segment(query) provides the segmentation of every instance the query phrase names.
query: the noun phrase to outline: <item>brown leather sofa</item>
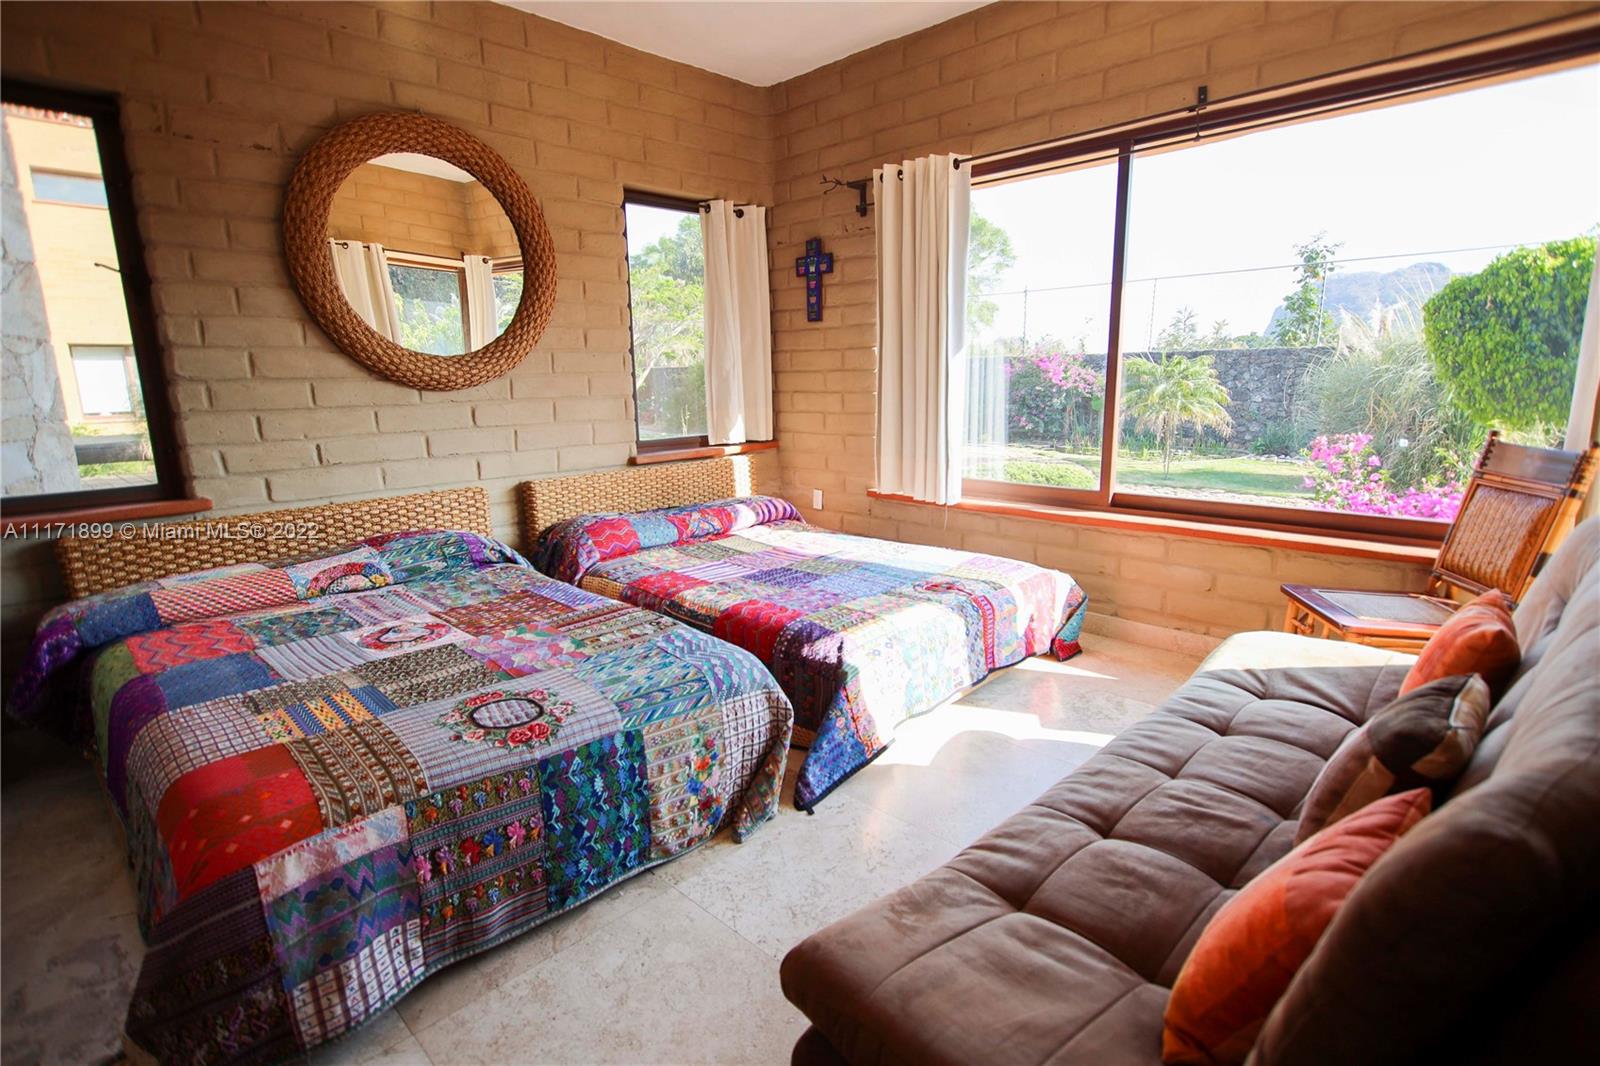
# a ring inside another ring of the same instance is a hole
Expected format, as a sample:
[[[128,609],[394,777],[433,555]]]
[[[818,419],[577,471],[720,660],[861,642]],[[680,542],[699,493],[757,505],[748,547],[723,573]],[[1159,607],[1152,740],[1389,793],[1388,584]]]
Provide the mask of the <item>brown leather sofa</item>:
[[[1162,1013],[1173,981],[1206,922],[1231,895],[1290,848],[1301,803],[1319,770],[1345,735],[1393,697],[1412,659],[1404,654],[1278,633],[1250,633],[1227,640],[1159,710],[1118,736],[1088,762],[943,867],[813,935],[788,953],[781,970],[784,992],[813,1022],[794,1050],[795,1063],[1014,1063],[1151,1064],[1160,1062]],[[1600,1042],[1600,520],[1592,519],[1568,538],[1515,614],[1524,660],[1519,677],[1495,709],[1484,741],[1450,797],[1374,867],[1348,901],[1271,1016],[1252,1053],[1251,1063],[1587,1062]]]

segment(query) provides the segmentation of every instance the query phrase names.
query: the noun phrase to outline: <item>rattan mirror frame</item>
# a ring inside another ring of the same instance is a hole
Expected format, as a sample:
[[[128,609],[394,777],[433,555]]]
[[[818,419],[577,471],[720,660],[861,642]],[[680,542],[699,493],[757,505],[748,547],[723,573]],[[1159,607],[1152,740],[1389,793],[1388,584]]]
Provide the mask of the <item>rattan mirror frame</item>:
[[[285,254],[293,283],[310,314],[340,350],[384,377],[423,390],[456,390],[478,385],[505,374],[523,359],[542,335],[553,312],[556,293],[555,249],[541,209],[527,185],[498,152],[471,134],[436,118],[412,112],[384,112],[364,116],[340,125],[317,141],[298,162],[287,189],[282,222]],[[336,278],[326,242],[333,197],[349,174],[375,157],[392,152],[423,153],[458,166],[478,179],[505,211],[519,242],[524,266],[524,292],[511,322],[498,337],[476,350],[459,356],[437,356],[408,349],[374,331],[346,301]]]

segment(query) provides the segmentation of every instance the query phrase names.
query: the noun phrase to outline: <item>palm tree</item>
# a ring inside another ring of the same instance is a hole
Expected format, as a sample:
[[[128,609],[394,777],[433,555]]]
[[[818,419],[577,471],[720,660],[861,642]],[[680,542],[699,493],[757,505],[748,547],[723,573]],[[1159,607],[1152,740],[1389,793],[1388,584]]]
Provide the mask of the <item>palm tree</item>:
[[[1211,356],[1190,356],[1163,354],[1153,359],[1131,358],[1125,363],[1126,379],[1123,388],[1123,413],[1133,419],[1136,428],[1156,435],[1161,442],[1164,475],[1169,472],[1172,453],[1179,427],[1211,428],[1226,437],[1232,434],[1232,422],[1225,406],[1232,400],[1227,389],[1221,384]]]

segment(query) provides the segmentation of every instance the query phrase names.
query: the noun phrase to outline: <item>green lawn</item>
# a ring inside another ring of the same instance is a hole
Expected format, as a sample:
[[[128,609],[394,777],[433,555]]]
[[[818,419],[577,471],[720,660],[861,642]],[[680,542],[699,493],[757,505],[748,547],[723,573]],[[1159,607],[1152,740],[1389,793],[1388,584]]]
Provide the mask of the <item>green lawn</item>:
[[[153,462],[147,460],[81,464],[78,469],[81,478],[114,476],[129,477],[154,477],[155,471]]]
[[[1306,499],[1307,493],[1301,482],[1309,471],[1305,463],[1275,461],[1250,455],[1175,457],[1168,472],[1163,472],[1160,458],[1119,457],[1117,461],[1118,484],[1125,488],[1157,488],[1173,491],[1200,491],[1266,497]],[[1024,483],[1055,485],[1071,488],[1094,488],[1099,456],[1085,453],[1066,453],[1046,448],[1012,444],[1004,452],[1005,480]]]

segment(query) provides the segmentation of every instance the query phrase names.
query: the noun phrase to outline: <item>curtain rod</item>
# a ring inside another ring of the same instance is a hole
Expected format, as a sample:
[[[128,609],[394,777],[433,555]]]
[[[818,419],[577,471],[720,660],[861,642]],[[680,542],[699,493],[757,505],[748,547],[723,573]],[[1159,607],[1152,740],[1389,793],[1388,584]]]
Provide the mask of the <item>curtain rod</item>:
[[[1182,130],[1155,137],[1128,148],[1113,147],[1080,155],[1065,156],[1054,160],[1028,163],[997,177],[1003,179],[1028,176],[1035,173],[1068,165],[1075,168],[1116,159],[1125,151],[1132,155],[1156,152],[1178,146],[1265,129],[1310,118],[1315,118],[1347,111],[1351,105],[1346,101],[1298,111],[1291,116],[1275,116],[1252,122],[1247,121],[1212,130]],[[1372,95],[1364,99],[1373,103],[1390,102],[1478,80],[1471,75],[1457,79]]]
[[[735,217],[740,218],[744,217],[744,208],[758,206],[754,203],[734,204],[734,213]],[[697,201],[698,210],[702,212],[709,212],[710,205],[713,201],[707,200]]]
[[[1265,103],[1281,95],[1292,96],[1295,89],[1355,76],[1385,66],[1417,61],[1458,49],[1538,31],[1553,25],[1572,22],[1576,16],[1568,15],[1548,19],[1512,30],[1486,34],[1441,48],[1423,50],[1369,64],[1357,65],[1326,74],[1316,75],[1214,101],[1209,101],[1206,85],[1198,86],[1196,104],[1098,127],[1063,137],[1053,137],[1008,148],[953,158],[953,166],[958,170],[962,164],[976,164],[1107,137],[1119,131],[1135,134],[1141,127],[1179,120],[1185,116],[1194,116],[1198,136],[1201,113],[1209,107],[1228,108],[1256,98]],[[1556,38],[1526,42],[1525,46],[1535,49],[1542,44],[1565,44],[1553,61],[1600,49],[1600,28],[1580,25],[1569,34],[1577,39],[1569,43]],[[1505,72],[1496,65],[1499,57],[1486,55],[1487,67],[1449,81],[1432,81],[1411,91],[1445,87]],[[1462,57],[1463,65],[1469,65],[1474,57]],[[1579,14],[1576,18],[1592,17],[1593,12]],[[1341,106],[1350,106],[1356,101],[1345,101]],[[1375,94],[1372,99],[1388,98]]]

